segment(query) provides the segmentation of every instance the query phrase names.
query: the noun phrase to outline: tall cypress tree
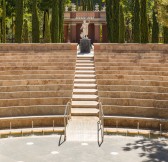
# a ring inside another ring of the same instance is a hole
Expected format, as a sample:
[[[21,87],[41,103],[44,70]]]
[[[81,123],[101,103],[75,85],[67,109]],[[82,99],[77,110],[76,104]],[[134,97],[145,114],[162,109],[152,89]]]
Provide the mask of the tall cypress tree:
[[[37,8],[37,0],[33,0],[32,7],[32,42],[35,43],[39,43],[40,38],[39,23],[38,15]]]
[[[159,25],[157,19],[155,10],[153,10],[153,20],[152,33],[152,43],[158,43],[159,41]]]
[[[50,43],[51,41],[51,37],[50,28],[49,17],[47,12],[45,15],[45,25],[44,38],[44,42],[46,43]]]
[[[22,41],[22,34],[23,20],[23,0],[17,0],[16,7],[16,22],[15,20],[16,25],[14,26],[16,26],[15,31],[15,42],[17,43],[21,43]]]
[[[119,8],[120,0],[111,0],[112,2],[112,30],[111,28],[112,32],[112,43],[119,43]]]
[[[112,42],[112,0],[106,0],[106,12],[107,26],[107,33],[109,41]]]
[[[147,15],[147,0],[141,0],[141,43],[148,43],[148,30]]]
[[[134,43],[140,43],[140,5],[139,0],[135,0],[134,3],[135,3],[134,6],[134,14],[133,29],[133,39]]]
[[[168,27],[163,27],[163,31],[164,43],[167,44],[168,44]]]
[[[25,43],[29,43],[28,30],[28,22],[25,18],[23,26],[23,42]]]
[[[59,3],[59,42],[63,42],[64,40],[64,14],[65,4],[65,0],[60,0]]]
[[[79,4],[77,3],[79,3],[78,0],[76,0],[76,11],[78,11]]]
[[[3,5],[2,18],[2,42],[5,43],[6,43],[6,2],[7,1],[3,0]]]
[[[52,19],[51,26],[52,40],[53,43],[58,43],[59,41],[59,0],[53,0],[52,11]]]
[[[122,4],[120,2],[120,26],[119,30],[120,28],[119,35],[119,41],[120,43],[124,43],[125,41],[125,22],[123,8]]]
[[[103,10],[102,9],[102,0],[99,0],[99,11]]]

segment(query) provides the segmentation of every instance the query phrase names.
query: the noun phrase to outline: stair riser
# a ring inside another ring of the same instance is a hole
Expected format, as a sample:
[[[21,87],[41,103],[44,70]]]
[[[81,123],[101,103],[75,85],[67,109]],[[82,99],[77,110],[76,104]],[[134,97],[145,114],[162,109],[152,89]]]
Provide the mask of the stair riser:
[[[98,98],[72,98],[73,101],[97,101]],[[80,94],[81,94],[81,93],[80,92]]]
[[[96,117],[94,116],[98,117],[98,113],[72,113],[72,116],[93,116]]]
[[[73,92],[73,94],[82,94],[87,95],[85,94],[89,95],[87,94],[93,95],[97,95],[98,92]]]
[[[136,119],[136,117],[133,119],[122,119],[118,118],[112,119],[105,119],[104,122],[105,127],[113,127],[117,128],[115,127],[122,128],[132,128],[136,129],[138,126],[138,122],[139,124],[139,129],[152,129],[160,131],[160,124],[162,124],[162,131],[167,131],[168,127],[168,122],[165,122],[153,119],[151,120],[142,120]]]

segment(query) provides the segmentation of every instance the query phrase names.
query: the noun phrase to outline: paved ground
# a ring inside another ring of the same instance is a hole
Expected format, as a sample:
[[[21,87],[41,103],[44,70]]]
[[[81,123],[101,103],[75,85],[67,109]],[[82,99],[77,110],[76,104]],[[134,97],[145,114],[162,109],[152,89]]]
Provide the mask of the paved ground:
[[[168,141],[164,140],[151,140],[145,139],[138,137],[132,137],[110,136],[106,136],[103,144],[99,148],[97,142],[73,142],[71,141],[63,143],[61,146],[58,146],[59,140],[59,136],[50,136],[38,137],[32,136],[34,137],[24,137],[16,138],[0,139],[0,162],[168,162]]]

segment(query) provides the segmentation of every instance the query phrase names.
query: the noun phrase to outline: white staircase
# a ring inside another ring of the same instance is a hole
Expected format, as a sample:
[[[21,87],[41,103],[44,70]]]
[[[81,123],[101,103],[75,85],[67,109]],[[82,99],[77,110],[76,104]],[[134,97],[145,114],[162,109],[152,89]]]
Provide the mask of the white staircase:
[[[72,101],[72,116],[97,116],[98,114],[98,103],[97,88],[95,71],[94,58],[94,56],[92,55],[78,55],[77,58],[75,75],[74,86]]]

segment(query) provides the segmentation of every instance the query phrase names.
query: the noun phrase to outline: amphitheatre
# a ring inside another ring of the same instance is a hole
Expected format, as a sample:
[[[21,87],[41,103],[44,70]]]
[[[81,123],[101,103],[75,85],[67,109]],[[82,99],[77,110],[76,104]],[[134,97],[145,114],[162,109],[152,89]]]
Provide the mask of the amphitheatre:
[[[36,43],[14,42],[0,43],[0,162],[50,162],[54,161],[81,162],[108,162],[112,161],[119,162],[168,162],[168,43],[155,43],[113,42],[109,41],[109,35],[106,11],[105,7],[100,11],[97,4],[94,11],[76,11],[76,7],[72,6],[72,11],[69,11],[67,6],[65,7],[63,28],[64,34],[64,42],[42,42]],[[84,18],[89,22],[88,33],[80,39],[81,28]],[[89,47],[89,52],[81,52],[82,48],[86,51]]]

